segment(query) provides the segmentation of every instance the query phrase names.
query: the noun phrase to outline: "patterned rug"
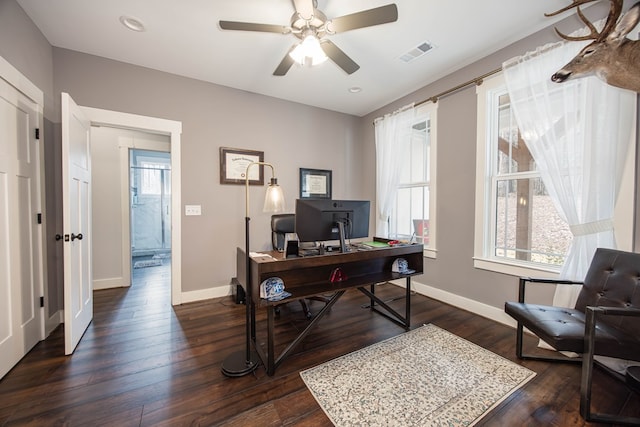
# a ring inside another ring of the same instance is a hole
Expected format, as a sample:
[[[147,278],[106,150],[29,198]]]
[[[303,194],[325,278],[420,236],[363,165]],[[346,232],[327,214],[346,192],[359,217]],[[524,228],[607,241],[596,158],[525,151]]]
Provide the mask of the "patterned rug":
[[[301,377],[329,418],[337,426],[471,426],[492,409],[535,376],[535,372],[514,363],[434,325],[429,324],[301,372]]]

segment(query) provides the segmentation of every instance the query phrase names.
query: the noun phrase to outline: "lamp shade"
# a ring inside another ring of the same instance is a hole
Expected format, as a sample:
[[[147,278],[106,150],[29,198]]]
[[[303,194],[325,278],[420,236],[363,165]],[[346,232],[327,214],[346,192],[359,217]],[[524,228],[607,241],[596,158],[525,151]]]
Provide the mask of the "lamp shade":
[[[264,212],[281,212],[285,210],[285,201],[283,192],[282,188],[277,183],[277,178],[271,178],[271,181],[268,186],[266,191],[264,204],[263,209]]]

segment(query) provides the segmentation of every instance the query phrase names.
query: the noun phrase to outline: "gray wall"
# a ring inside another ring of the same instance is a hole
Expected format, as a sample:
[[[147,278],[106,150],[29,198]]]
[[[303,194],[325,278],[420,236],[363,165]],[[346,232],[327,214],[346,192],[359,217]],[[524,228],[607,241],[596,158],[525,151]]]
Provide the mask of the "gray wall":
[[[219,184],[219,146],[227,146],[265,151],[265,160],[275,164],[280,183],[284,186],[290,211],[298,192],[298,168],[303,167],[333,170],[334,198],[375,198],[375,151],[372,120],[410,102],[418,102],[498,67],[505,60],[557,38],[550,28],[518,42],[362,118],[331,112],[219,86],[50,46],[13,0],[0,0],[0,54],[45,91],[45,135],[51,141],[58,137],[59,92],[67,91],[82,105],[182,121],[183,172],[182,203],[202,205],[202,217],[182,217],[183,239],[183,291],[189,291],[227,285],[235,272],[234,248],[243,243],[244,192],[243,187]],[[516,294],[516,278],[473,268],[473,256],[476,120],[475,88],[469,87],[439,101],[438,120],[438,219],[438,259],[426,259],[424,276],[418,281],[499,308]],[[252,188],[252,250],[268,248],[268,216],[259,212],[261,193]],[[60,168],[56,152],[48,152],[47,167]],[[580,22],[570,17],[562,28],[567,32],[577,27]],[[47,186],[47,196],[51,197],[51,188]]]
[[[55,123],[55,102],[53,91],[53,49],[40,31],[14,0],[0,0],[0,55],[22,73],[44,93],[44,119],[45,181],[46,209],[45,224],[47,228],[46,245],[48,270],[45,278],[47,286],[45,293],[50,316],[63,307],[63,295],[58,286],[62,279],[62,271],[56,267],[62,262],[62,247],[53,237],[57,230],[61,230],[61,218],[56,214],[61,208],[59,197],[55,197],[54,188],[60,185],[61,177],[60,165],[59,132]]]
[[[477,269],[473,267],[474,233],[476,138],[476,89],[474,84],[439,100],[437,137],[438,149],[437,184],[438,182],[437,221],[438,246],[437,259],[425,259],[425,274],[415,281],[498,308],[503,307],[505,301],[517,298],[518,277]],[[548,28],[515,43],[434,83],[424,87],[364,117],[361,123],[362,139],[369,142],[364,157],[375,163],[375,154],[373,120],[412,102],[418,103],[498,68],[506,60],[523,54],[545,44],[560,41],[552,28]],[[557,24],[567,34],[583,25],[573,16]],[[607,6],[604,2],[589,9],[587,15],[594,17],[606,16]],[[550,290],[533,295],[541,302],[550,303],[552,295]],[[625,8],[631,7],[632,2],[625,2]]]
[[[299,189],[299,167],[333,170],[333,193],[336,198],[361,198],[364,193],[360,170],[363,166],[358,155],[361,140],[357,134],[359,119],[352,116],[284,101],[59,48],[54,48],[55,93],[68,92],[79,105],[182,121],[182,205],[202,205],[202,216],[182,216],[182,289],[186,292],[228,285],[235,272],[235,251],[244,241],[245,191],[243,186],[219,184],[219,147],[224,146],[264,151],[265,161],[274,163],[279,182],[284,188],[289,212],[293,212]],[[252,251],[270,247],[269,215],[261,212],[263,190],[251,187]]]

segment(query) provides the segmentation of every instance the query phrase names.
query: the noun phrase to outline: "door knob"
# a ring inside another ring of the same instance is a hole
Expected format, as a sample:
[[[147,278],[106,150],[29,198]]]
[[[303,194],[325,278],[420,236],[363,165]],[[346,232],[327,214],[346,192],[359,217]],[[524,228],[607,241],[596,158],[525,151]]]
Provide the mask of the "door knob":
[[[62,235],[58,234],[55,235],[55,240],[58,241],[62,239],[63,237]]]
[[[71,235],[71,241],[74,241],[75,239],[82,240],[83,238],[83,237],[82,233],[77,234],[77,235],[73,233]]]

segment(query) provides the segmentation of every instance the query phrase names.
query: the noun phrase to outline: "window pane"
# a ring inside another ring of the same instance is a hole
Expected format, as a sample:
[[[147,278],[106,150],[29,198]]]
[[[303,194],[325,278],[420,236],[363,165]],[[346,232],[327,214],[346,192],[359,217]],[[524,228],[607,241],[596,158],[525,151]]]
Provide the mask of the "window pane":
[[[428,186],[412,187],[400,188],[398,192],[396,207],[391,216],[392,222],[390,230],[392,236],[397,238],[408,239],[415,235],[417,243],[428,243],[429,227],[429,190]]]
[[[413,239],[418,242],[428,244],[429,222],[429,200],[430,194],[429,190],[431,167],[431,121],[435,116],[435,112],[424,111],[422,116],[411,126],[411,137],[407,160],[403,162],[401,177],[394,207],[389,219],[389,237],[405,240]]]
[[[551,198],[547,193],[543,183],[539,178],[524,179],[498,180],[496,191],[495,256],[505,258],[557,265],[562,265],[572,237],[566,222],[558,215]]]
[[[425,182],[428,180],[427,175],[427,166],[428,148],[427,143],[429,130],[427,125],[427,121],[420,121],[413,126],[410,153],[410,181],[405,183]]]
[[[531,155],[519,132],[510,104],[508,95],[501,95],[499,98],[498,113],[497,158],[496,170],[498,175],[535,170],[535,164]]]
[[[407,237],[411,235],[411,230],[410,226],[411,222],[411,188],[400,188],[398,191],[396,207],[393,217],[395,225],[392,229],[393,234],[397,237]]]
[[[412,189],[412,216],[411,220],[412,224],[412,232],[415,233],[416,242],[427,245],[429,241],[429,186],[423,186],[421,187],[416,187]]]

